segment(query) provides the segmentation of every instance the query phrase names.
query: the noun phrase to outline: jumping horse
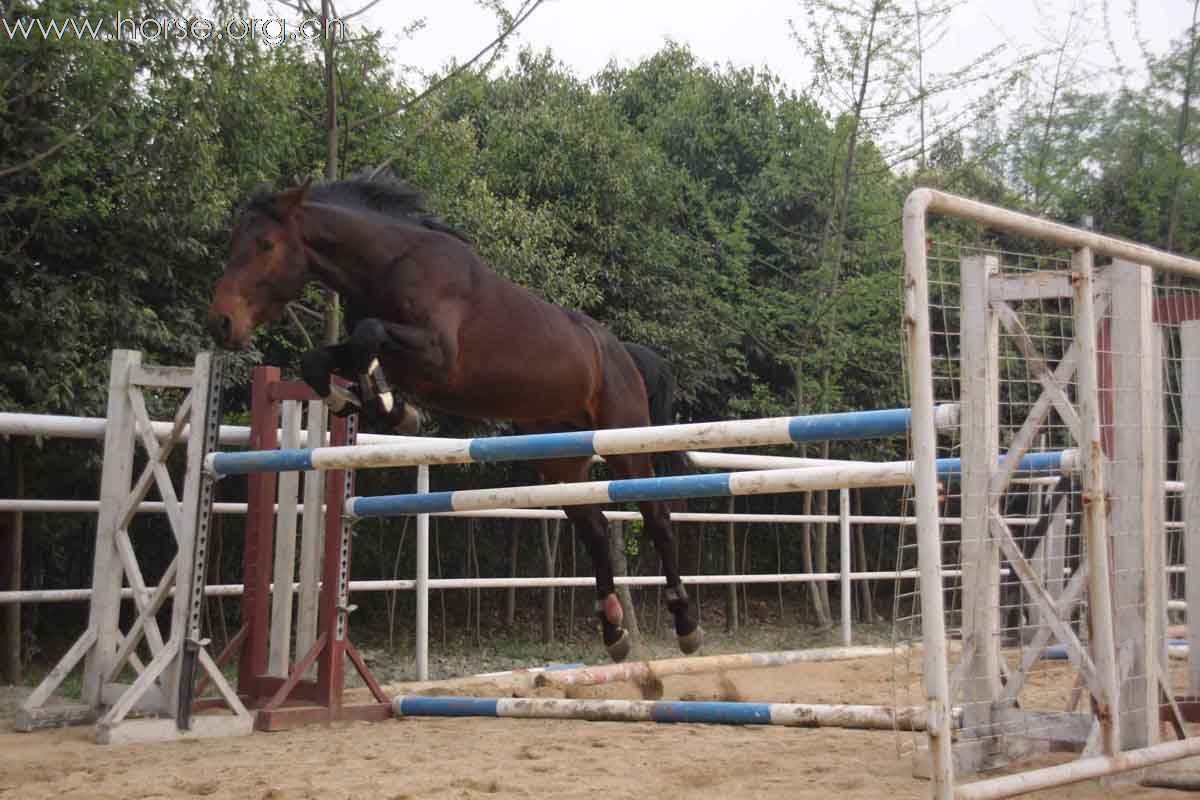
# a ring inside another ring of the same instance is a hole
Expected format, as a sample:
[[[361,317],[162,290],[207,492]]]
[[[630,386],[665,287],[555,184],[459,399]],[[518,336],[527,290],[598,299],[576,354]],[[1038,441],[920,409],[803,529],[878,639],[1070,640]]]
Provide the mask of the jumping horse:
[[[420,419],[406,398],[426,408],[472,419],[509,420],[522,433],[621,428],[668,422],[673,379],[653,350],[621,343],[606,327],[586,315],[552,304],[497,274],[474,250],[467,239],[428,213],[419,194],[398,180],[354,178],[253,196],[243,207],[233,228],[229,261],[208,309],[208,327],[219,347],[245,350],[259,324],[277,320],[310,281],[318,281],[343,296],[349,340],[306,353],[300,366],[304,379],[338,414],[362,410],[383,418],[396,429],[412,431]],[[610,658],[621,662],[632,647],[615,590],[604,517],[599,506],[571,506],[564,509],[589,553],[597,581],[596,613]],[[676,563],[668,506],[663,502],[639,502],[645,530],[659,553],[667,585],[665,594],[682,653],[699,650],[704,633],[692,616]],[[576,482],[587,479],[590,458],[562,458],[534,462],[544,482]],[[618,479],[652,476],[651,455],[631,454],[604,457]],[[337,390],[331,375],[358,379],[359,392]],[[643,373],[653,377],[654,410]]]

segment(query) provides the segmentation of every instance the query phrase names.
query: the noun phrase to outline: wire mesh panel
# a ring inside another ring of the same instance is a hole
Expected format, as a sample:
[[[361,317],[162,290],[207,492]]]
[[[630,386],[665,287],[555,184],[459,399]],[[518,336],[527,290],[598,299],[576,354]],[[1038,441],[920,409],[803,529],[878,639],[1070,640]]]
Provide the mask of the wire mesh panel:
[[[959,764],[1001,766],[1039,744],[1046,750],[1056,737],[1078,737],[1081,694],[1076,685],[1077,671],[1054,635],[1038,595],[1060,600],[1086,560],[1078,517],[1080,484],[1071,470],[1025,470],[999,492],[987,489],[995,469],[980,470],[966,461],[960,430],[939,437],[939,458],[964,458],[962,472],[941,479],[942,547],[953,704],[963,710],[963,726],[956,737]],[[961,243],[931,242],[928,256],[935,402],[962,402],[976,393],[987,408],[984,419],[971,419],[965,407],[963,425],[992,430],[992,451],[1004,455],[1033,415],[1038,422],[1026,453],[1061,454],[1078,446],[1062,411],[1049,399],[1043,400],[1045,372],[1055,375],[1067,417],[1076,397],[1069,256],[995,250]],[[897,641],[920,641],[920,603],[915,582],[898,591]],[[984,288],[968,279],[965,288],[1003,311],[996,313],[976,303],[968,315],[986,313],[976,331],[964,331],[964,264],[987,278]],[[1067,611],[1064,623],[1084,647],[1087,641],[1086,596],[1076,587],[1059,606]],[[905,652],[905,693],[921,692],[920,649],[908,647]],[[901,568],[913,568],[917,561],[916,540],[910,528],[900,549]],[[1010,534],[1013,554],[1005,553],[992,532],[988,514],[996,514]],[[963,502],[963,485],[977,485],[987,497],[977,508]],[[983,359],[964,359],[964,336],[981,340]],[[1035,581],[1024,580],[1011,561],[1019,554],[1032,570]],[[1019,707],[1022,713],[996,713],[999,709]],[[964,575],[975,591],[964,594]],[[1018,749],[1004,743],[1025,738]]]
[[[898,556],[901,571],[924,565],[924,597],[916,582],[900,581],[894,613],[899,702],[957,709],[958,728],[901,741],[934,780],[934,796],[944,797],[968,776],[1057,750],[1101,757],[1137,750],[1140,758],[1163,758],[1200,749],[1197,739],[1155,750],[1164,737],[1163,718],[1184,738],[1177,696],[1197,692],[1183,660],[1172,665],[1166,616],[1171,602],[1181,610],[1185,599],[1186,519],[1200,521],[1200,503],[1181,490],[1191,473],[1200,478],[1200,382],[1200,297],[1196,262],[946,195],[919,189],[906,206],[906,276],[916,490],[905,499],[915,515],[930,507],[932,492],[921,489],[922,470],[932,465],[930,426],[917,429],[932,379],[932,403],[959,403],[960,427],[937,437],[937,518],[905,532]],[[941,242],[929,239],[912,208],[958,212],[1006,231],[946,225]],[[1019,783],[994,778],[959,790],[966,797],[1001,797],[1032,786],[1028,772]],[[1040,786],[1056,785],[1081,775],[1069,765],[1042,769],[1035,779]],[[1171,270],[1170,274],[1119,259],[1126,253]],[[930,550],[940,557],[941,579],[931,567]],[[1092,246],[1108,257],[1094,263]]]

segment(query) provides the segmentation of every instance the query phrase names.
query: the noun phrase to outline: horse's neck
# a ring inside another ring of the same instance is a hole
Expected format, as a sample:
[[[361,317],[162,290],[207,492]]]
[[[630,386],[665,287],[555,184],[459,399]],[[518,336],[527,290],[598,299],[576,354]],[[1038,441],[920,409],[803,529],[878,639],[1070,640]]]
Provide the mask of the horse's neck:
[[[373,239],[369,231],[359,230],[365,225],[353,219],[344,211],[335,207],[308,203],[305,207],[303,240],[307,251],[309,270],[318,281],[354,302],[362,302],[371,296],[373,279],[366,247]]]

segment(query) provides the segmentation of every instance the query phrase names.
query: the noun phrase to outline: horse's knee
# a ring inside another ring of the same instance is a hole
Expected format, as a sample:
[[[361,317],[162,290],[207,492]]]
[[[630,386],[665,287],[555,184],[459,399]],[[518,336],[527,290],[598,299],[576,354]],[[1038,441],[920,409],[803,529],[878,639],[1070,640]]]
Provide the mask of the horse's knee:
[[[378,351],[382,343],[387,340],[387,331],[383,321],[377,318],[366,318],[357,322],[351,334],[351,341],[355,348],[361,351],[371,351],[373,355]]]
[[[321,348],[307,351],[301,358],[301,374],[304,381],[321,397],[327,397],[330,393],[330,380],[333,359],[326,349]]]

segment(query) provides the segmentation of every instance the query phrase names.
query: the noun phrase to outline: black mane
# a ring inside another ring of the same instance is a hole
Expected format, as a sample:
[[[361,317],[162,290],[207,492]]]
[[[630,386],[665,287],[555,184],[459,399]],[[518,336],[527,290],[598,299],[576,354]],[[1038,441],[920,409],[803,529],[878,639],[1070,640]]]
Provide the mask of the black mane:
[[[381,175],[373,178],[364,173],[347,179],[312,185],[307,198],[312,202],[371,211],[453,236],[465,242],[471,243],[466,235],[441,220],[426,208],[424,196],[408,184],[390,175]],[[274,216],[279,193],[259,193],[250,198],[245,209]]]

